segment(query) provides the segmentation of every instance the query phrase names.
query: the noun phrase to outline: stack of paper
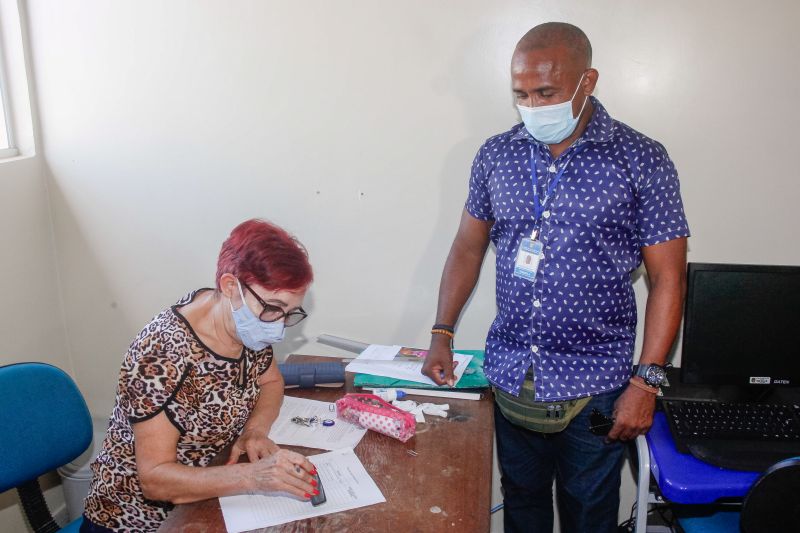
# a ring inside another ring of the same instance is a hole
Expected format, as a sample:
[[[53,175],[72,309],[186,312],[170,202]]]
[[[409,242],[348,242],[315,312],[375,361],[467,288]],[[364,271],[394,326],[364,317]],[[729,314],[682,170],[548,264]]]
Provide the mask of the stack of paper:
[[[408,348],[395,345],[390,346],[382,345],[370,345],[344,369],[348,372],[363,373],[422,383],[432,386],[438,386],[435,382],[421,373],[422,368],[427,351]],[[461,378],[473,356],[464,354],[454,353],[452,358],[456,364],[454,371],[455,385]]]
[[[351,448],[339,450],[309,457],[309,459],[316,467],[326,494],[327,501],[315,508],[310,502],[283,495],[247,494],[219,498],[221,508],[228,533],[236,533],[285,523],[385,502],[385,498]]]

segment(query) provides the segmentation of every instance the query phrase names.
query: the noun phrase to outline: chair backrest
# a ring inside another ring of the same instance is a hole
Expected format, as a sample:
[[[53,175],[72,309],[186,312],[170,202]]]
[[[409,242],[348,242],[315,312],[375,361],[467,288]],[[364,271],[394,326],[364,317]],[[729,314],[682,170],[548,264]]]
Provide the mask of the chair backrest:
[[[41,363],[21,363],[0,367],[0,493],[13,488],[71,461],[85,451],[92,439],[92,421],[86,404],[74,381],[65,373],[56,367]]]
[[[764,532],[775,533],[800,531],[800,456],[779,462],[767,469],[752,486],[743,503],[740,522],[741,531],[745,533],[759,533]]]

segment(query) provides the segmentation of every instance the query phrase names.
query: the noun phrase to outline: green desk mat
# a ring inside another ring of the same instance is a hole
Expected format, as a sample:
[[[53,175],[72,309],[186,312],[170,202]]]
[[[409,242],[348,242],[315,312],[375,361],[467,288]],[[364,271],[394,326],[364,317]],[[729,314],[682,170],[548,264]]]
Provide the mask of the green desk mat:
[[[483,350],[455,350],[456,353],[473,356],[466,368],[476,370],[473,374],[464,374],[455,388],[460,389],[485,388],[489,387],[490,385],[483,371],[484,358],[485,354]],[[361,387],[400,388],[417,388],[424,389],[440,388],[422,383],[403,380],[388,377],[357,373],[354,378],[354,386]]]

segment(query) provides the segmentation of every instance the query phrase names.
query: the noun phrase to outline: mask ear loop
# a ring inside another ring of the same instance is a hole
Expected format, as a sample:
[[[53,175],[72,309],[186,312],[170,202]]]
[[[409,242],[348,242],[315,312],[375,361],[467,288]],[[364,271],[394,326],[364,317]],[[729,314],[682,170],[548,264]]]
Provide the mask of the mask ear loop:
[[[571,97],[570,102],[572,102],[577,94],[580,88],[581,88],[581,84],[585,76],[585,70],[581,77],[572,98]],[[576,118],[580,118],[582,114],[586,104],[589,98],[589,95],[586,95],[584,101],[584,102]]]
[[[242,306],[246,305],[245,297],[244,296],[241,285],[237,277],[237,285],[241,300],[242,300]],[[234,311],[232,303],[232,298],[229,298],[231,310],[232,312]]]

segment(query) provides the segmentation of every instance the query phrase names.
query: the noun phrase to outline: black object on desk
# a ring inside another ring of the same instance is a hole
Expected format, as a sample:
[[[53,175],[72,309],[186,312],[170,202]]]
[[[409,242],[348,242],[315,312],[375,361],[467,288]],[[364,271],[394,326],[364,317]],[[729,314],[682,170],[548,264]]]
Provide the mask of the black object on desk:
[[[667,373],[669,386],[662,386],[663,395],[659,400],[659,406],[665,413],[677,451],[691,455],[704,462],[727,469],[761,472],[780,460],[800,456],[800,441],[793,438],[776,439],[756,438],[741,435],[716,433],[711,429],[712,423],[704,422],[696,412],[698,404],[706,405],[710,404],[720,411],[727,409],[725,405],[739,405],[739,413],[725,424],[733,424],[738,420],[748,420],[753,410],[770,408],[749,398],[743,403],[741,388],[726,386],[706,386],[681,383],[679,377],[681,368],[668,368]],[[779,405],[793,413],[794,421],[788,424],[796,429],[800,422],[795,405],[800,405],[800,391],[795,388],[783,388],[771,392],[768,405]],[[694,409],[697,419],[692,420],[680,417],[680,409]],[[692,424],[701,427],[693,436]],[[680,419],[673,418],[676,413]]]
[[[310,501],[314,507],[315,507],[324,503],[327,501],[325,491],[318,473],[313,476],[316,483],[316,488],[319,494],[313,495]]]
[[[279,370],[283,376],[286,388],[312,388],[317,386],[332,387],[340,387],[344,385],[345,381],[345,377],[344,366],[339,362],[324,362],[322,363],[284,363],[278,365]]]
[[[779,461],[800,455],[800,406],[796,405],[667,400],[663,403],[678,450],[684,453],[690,453],[699,459],[721,467],[741,470],[760,471]]]
[[[739,470],[762,471],[779,460],[800,455],[800,354],[795,332],[800,321],[800,267],[794,266],[688,263],[680,380],[670,376],[669,381],[680,386],[665,389],[665,410],[669,418],[671,431],[679,449],[713,465]]]

